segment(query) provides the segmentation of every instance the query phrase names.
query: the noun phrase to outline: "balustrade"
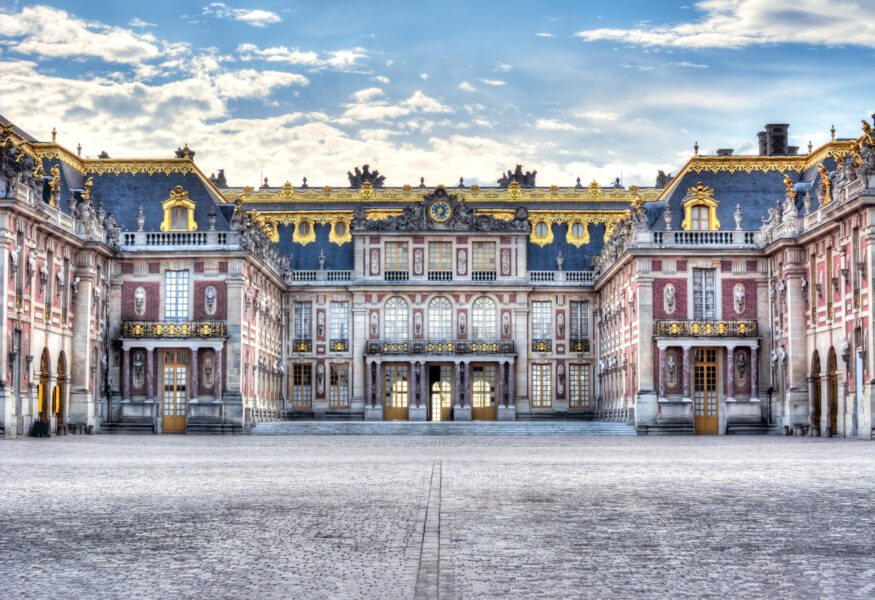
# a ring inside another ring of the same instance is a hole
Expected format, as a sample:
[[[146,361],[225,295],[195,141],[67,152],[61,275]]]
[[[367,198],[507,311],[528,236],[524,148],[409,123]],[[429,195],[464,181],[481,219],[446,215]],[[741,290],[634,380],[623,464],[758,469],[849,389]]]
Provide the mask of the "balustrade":
[[[480,355],[499,354],[515,354],[514,344],[513,340],[373,340],[366,343],[365,354],[370,355],[399,354],[457,355],[476,354]]]
[[[659,320],[654,322],[654,335],[668,337],[756,337],[758,333],[758,322],[754,320]]]
[[[203,338],[216,337],[226,337],[225,321],[122,321],[122,336],[130,338],[176,338],[199,337]]]

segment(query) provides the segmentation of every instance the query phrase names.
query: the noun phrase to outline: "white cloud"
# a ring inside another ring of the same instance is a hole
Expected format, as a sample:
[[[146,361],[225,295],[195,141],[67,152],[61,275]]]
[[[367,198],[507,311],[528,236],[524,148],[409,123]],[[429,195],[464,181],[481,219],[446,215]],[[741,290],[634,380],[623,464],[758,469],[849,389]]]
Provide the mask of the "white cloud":
[[[65,57],[88,56],[99,57],[108,62],[134,64],[158,57],[164,51],[180,50],[178,46],[171,47],[160,42],[151,34],[138,34],[126,29],[87,22],[61,10],[45,6],[24,7],[20,13],[2,15],[0,22],[0,36],[8,38],[21,38],[13,47],[15,52],[43,57]]]
[[[257,97],[264,98],[271,94],[275,88],[293,85],[300,85],[304,86],[309,84],[309,80],[304,76],[287,72],[271,71],[259,71],[252,69],[245,69],[224,73],[213,77],[212,82],[216,89],[216,93],[227,98]]]
[[[486,85],[493,86],[502,86],[506,85],[506,82],[501,80],[489,79],[484,79],[482,78],[478,80]]]
[[[545,119],[537,119],[535,123],[535,128],[544,130],[555,131],[579,131],[579,128],[569,123],[553,119]]]
[[[278,23],[282,21],[281,17],[277,14],[270,11],[259,9],[247,9],[231,8],[223,3],[215,2],[203,7],[202,14],[228,20],[233,20],[257,27],[265,27],[270,24]]]
[[[396,104],[392,104],[386,99],[380,98],[385,94],[377,88],[370,88],[353,94],[354,102],[346,105],[346,109],[338,122],[345,124],[366,121],[383,121],[400,118],[416,113],[450,113],[453,109],[417,90],[408,98]]]
[[[374,87],[366,88],[367,89],[360,90],[352,94],[352,97],[356,102],[361,103],[367,102],[377,97],[385,95],[382,89]]]
[[[458,85],[458,89],[468,92],[472,92],[476,91],[476,87],[475,89],[469,82],[465,81],[463,81]]]
[[[374,81],[376,81],[380,83],[386,84],[390,83],[390,79],[388,77],[380,75],[378,75],[371,78]]]
[[[259,59],[269,62],[279,62],[296,65],[317,65],[321,63],[317,52],[307,51],[302,51],[297,48],[290,48],[283,46],[279,46],[266,48],[262,48],[250,43],[238,44],[237,51],[241,60],[248,61]]]
[[[156,27],[158,24],[147,22],[138,18],[134,18],[129,21],[128,25],[131,27]]]
[[[678,62],[670,62],[665,64],[665,66],[670,66],[686,68],[703,69],[709,68],[709,65],[690,62],[686,61],[680,61]]]
[[[428,74],[424,73],[420,73],[419,77],[424,81],[428,80],[429,76]]]
[[[619,65],[623,68],[636,70],[643,71],[650,71],[655,70],[653,66],[640,65],[624,64]]]
[[[798,43],[822,46],[852,45],[875,48],[875,7],[871,0],[856,1],[848,0],[704,0],[696,3],[695,8],[705,13],[701,21],[669,25],[653,26],[647,25],[633,29],[604,28],[577,32],[575,35],[589,42],[603,40],[623,42],[636,45],[693,48],[738,48],[752,45],[790,43]]]
[[[497,68],[503,72],[508,72],[513,68],[512,65],[499,62],[497,64]]]
[[[541,32],[542,33],[536,33],[535,35],[539,37],[543,37],[547,38],[554,37],[553,35],[554,34]]]
[[[622,114],[617,112],[594,110],[589,110],[574,114],[575,117],[581,118],[593,121],[614,121],[620,118]]]

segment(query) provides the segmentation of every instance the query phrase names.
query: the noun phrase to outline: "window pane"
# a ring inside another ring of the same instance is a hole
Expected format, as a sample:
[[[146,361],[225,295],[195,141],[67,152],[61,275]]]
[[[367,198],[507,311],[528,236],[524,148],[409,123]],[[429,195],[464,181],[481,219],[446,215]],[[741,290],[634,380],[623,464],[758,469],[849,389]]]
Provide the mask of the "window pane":
[[[451,242],[431,242],[429,245],[429,270],[451,270],[452,266],[451,255]]]
[[[295,364],[293,367],[293,378],[292,405],[295,407],[308,407],[312,405],[312,365],[308,364]]]
[[[335,408],[348,408],[349,404],[348,400],[349,396],[349,378],[348,365],[342,364],[330,364],[329,387],[329,406]]]
[[[188,312],[188,271],[165,271],[165,292],[164,296],[165,308],[165,320],[174,321],[183,321],[187,320]]]
[[[534,339],[548,339],[552,338],[552,315],[551,302],[532,302],[532,334]]]
[[[335,340],[344,340],[348,339],[349,329],[349,302],[330,302],[330,339]]]
[[[495,270],[495,242],[473,242],[473,264],[472,269],[476,271],[482,271]]]
[[[441,297],[433,299],[429,304],[428,321],[429,330],[428,335],[429,339],[438,340],[442,340],[453,339],[452,314],[452,308],[448,299]]]
[[[574,408],[590,408],[590,366],[587,364],[571,364],[569,367],[569,378],[570,406]]]
[[[295,302],[293,306],[294,334],[294,339],[301,340],[311,340],[312,306],[312,302]]]
[[[408,339],[408,305],[403,299],[395,297],[389,299],[385,305],[384,314],[384,339]]]
[[[384,390],[385,393],[384,404],[387,407],[403,408],[408,406],[408,367],[405,365],[385,365]]]
[[[496,368],[492,366],[472,366],[472,406],[476,408],[494,407],[495,405]]]
[[[492,339],[496,337],[496,328],[497,322],[495,302],[488,298],[480,298],[473,304],[473,319],[472,328],[473,339],[477,339],[481,340],[488,339]]]

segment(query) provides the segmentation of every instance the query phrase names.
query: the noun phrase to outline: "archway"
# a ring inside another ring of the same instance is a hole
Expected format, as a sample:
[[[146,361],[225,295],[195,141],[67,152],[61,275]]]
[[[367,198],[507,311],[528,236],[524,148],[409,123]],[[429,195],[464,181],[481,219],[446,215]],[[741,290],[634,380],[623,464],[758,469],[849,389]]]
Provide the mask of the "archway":
[[[63,350],[59,356],[57,365],[56,376],[55,395],[54,400],[55,402],[54,409],[57,414],[57,425],[60,426],[66,424],[66,358]]]
[[[50,408],[50,399],[48,396],[49,384],[49,372],[50,356],[47,348],[44,348],[40,361],[40,373],[39,382],[37,390],[38,394],[38,417],[41,422],[49,422]]]
[[[822,388],[821,365],[819,357],[819,353],[815,350],[812,359],[811,371],[812,389],[811,426],[810,435],[814,436],[819,435],[820,429],[822,409]]]
[[[837,435],[838,407],[838,380],[837,361],[835,351],[831,347],[828,358],[828,400],[829,422],[829,435]]]

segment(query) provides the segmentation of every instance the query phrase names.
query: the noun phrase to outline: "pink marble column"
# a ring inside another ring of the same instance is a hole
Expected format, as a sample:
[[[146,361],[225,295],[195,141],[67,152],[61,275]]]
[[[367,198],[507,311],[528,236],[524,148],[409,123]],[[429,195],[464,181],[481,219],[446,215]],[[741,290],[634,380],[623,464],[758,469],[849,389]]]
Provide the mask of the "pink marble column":
[[[428,368],[427,363],[423,362],[422,365],[420,384],[420,405],[428,405]]]
[[[154,348],[148,346],[146,356],[146,391],[147,401],[152,402],[154,401]]]
[[[472,368],[470,362],[465,364],[465,382],[463,387],[464,395],[464,399],[463,406],[470,406],[471,402],[471,397],[473,390],[471,380]]]
[[[515,393],[516,371],[516,365],[515,360],[510,360],[507,367],[508,373],[507,406],[515,406]]]
[[[726,379],[727,391],[726,402],[735,402],[735,375],[734,352],[734,346],[728,346],[726,349],[726,358],[727,362],[726,371]]]
[[[199,381],[198,358],[199,349],[193,348],[191,355],[191,373],[190,371],[191,403],[198,403],[198,385]]]
[[[419,388],[421,384],[417,376],[417,366],[419,366],[419,373],[421,376],[421,364],[415,361],[409,361],[408,401],[408,405],[419,406]]]
[[[222,402],[223,384],[223,353],[222,348],[217,348],[215,354],[215,397],[214,402]]]
[[[755,346],[751,348],[750,371],[750,400],[753,402],[759,402],[758,393],[758,348]]]
[[[131,385],[130,376],[130,348],[123,348],[122,355],[122,398],[124,402],[130,402],[131,395],[130,392]]]
[[[371,404],[372,376],[371,369],[371,362],[365,361],[364,386],[364,403],[367,407],[367,405]]]
[[[505,363],[502,361],[497,364],[497,375],[496,398],[496,406],[503,405],[504,403],[504,389],[505,367]]]
[[[682,371],[682,376],[683,398],[684,401],[690,401],[690,377],[691,371],[690,354],[691,346],[683,346]]]
[[[459,363],[454,363],[454,383],[453,390],[454,402],[454,406],[462,406],[463,400],[461,393],[461,373],[462,365]]]
[[[659,379],[658,394],[658,400],[665,400],[666,396],[665,391],[665,374],[666,352],[666,347],[659,347],[658,352],[658,375]]]
[[[377,362],[376,373],[376,391],[375,395],[374,406],[382,406],[384,401],[383,394],[383,387],[384,385],[382,364],[379,362]]]

